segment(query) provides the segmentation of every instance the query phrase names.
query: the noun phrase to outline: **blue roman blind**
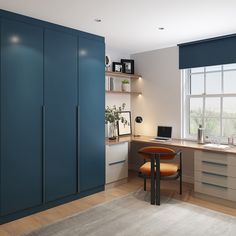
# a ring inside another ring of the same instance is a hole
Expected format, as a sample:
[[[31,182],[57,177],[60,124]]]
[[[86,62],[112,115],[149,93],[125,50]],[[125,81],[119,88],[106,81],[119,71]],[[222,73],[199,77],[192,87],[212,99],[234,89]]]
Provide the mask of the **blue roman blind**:
[[[191,42],[187,43],[179,44],[179,69],[184,69],[197,67],[217,65],[227,64],[232,63],[236,63],[236,34],[224,36],[203,40]]]

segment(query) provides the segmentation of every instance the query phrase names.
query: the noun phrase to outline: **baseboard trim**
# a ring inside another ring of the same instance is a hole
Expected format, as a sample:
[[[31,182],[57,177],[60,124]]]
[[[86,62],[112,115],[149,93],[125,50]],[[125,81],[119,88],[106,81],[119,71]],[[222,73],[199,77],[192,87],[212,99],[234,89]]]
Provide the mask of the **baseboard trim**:
[[[128,182],[128,178],[125,178],[111,183],[106,184],[105,186],[105,190],[107,190],[114,187],[124,184]]]

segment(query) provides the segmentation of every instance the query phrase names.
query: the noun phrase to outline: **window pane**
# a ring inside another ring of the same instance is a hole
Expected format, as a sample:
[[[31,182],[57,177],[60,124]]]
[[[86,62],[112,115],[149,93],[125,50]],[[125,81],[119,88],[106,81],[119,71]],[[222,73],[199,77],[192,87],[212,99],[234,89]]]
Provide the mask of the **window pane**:
[[[225,70],[236,69],[236,64],[235,63],[233,64],[229,64],[223,65],[223,69]]]
[[[197,68],[191,68],[190,72],[193,73],[201,73],[202,72],[203,74],[204,70],[204,67],[199,67]]]
[[[236,93],[236,71],[225,71],[224,74],[224,93]]]
[[[223,117],[235,117],[236,119],[236,97],[227,97],[223,98]]]
[[[201,98],[190,98],[190,116],[199,117],[203,116],[202,115],[203,107],[203,99]]]
[[[199,125],[202,124],[202,118],[196,117],[190,117],[190,130],[189,128],[190,135],[196,135],[198,130]]]
[[[228,137],[232,135],[235,135],[236,133],[236,119],[223,119],[223,135],[224,137]]]
[[[206,94],[217,94],[221,93],[221,72],[218,72],[214,73],[206,73]]]
[[[221,70],[221,65],[216,65],[218,66],[210,66],[206,67],[206,72],[211,71],[217,71]]]
[[[216,118],[205,118],[205,131],[206,135],[211,136],[220,136],[220,119]]]
[[[219,117],[220,115],[220,98],[206,98],[205,103],[205,116],[212,117]]]
[[[191,87],[190,94],[194,95],[195,94],[200,94],[204,93],[204,74],[196,74],[194,75],[195,74],[191,75]]]

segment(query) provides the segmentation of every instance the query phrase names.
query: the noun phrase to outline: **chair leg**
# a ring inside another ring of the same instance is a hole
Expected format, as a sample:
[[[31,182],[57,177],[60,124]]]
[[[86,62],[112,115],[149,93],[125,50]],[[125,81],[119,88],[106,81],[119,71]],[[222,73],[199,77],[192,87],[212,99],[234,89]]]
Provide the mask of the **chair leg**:
[[[155,205],[155,197],[156,193],[155,186],[155,175],[154,171],[155,171],[154,167],[155,163],[154,162],[154,158],[152,158],[151,161],[151,204],[154,205]]]
[[[179,185],[180,183],[179,190],[179,194],[182,195],[182,173],[180,171],[180,178]]]
[[[179,172],[180,178],[180,182],[179,185],[180,183],[179,189],[180,187],[179,192],[179,194],[182,195],[182,151],[180,154],[180,168]]]
[[[161,179],[160,172],[160,159],[159,157],[154,159],[156,159],[156,177],[155,175],[156,179],[156,205],[160,205],[160,177]]]
[[[146,176],[145,175],[143,176],[144,182],[144,191],[146,191]]]

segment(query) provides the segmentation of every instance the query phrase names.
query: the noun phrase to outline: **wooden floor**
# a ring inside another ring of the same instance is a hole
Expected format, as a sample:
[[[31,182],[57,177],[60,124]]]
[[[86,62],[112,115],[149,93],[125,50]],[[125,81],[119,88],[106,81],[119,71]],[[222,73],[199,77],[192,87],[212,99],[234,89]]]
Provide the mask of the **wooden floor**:
[[[44,225],[50,224],[54,222],[82,211],[90,208],[98,204],[106,202],[125,195],[131,192],[135,191],[139,189],[143,186],[143,182],[141,178],[137,177],[136,173],[131,173],[129,178],[129,182],[121,185],[96,194],[62,205],[39,213],[14,221],[6,224],[0,225],[0,236],[17,236],[41,227]],[[215,203],[211,200],[206,200],[201,198],[194,195],[193,190],[193,185],[185,183],[183,185],[183,193],[181,197],[178,193],[178,181],[162,181],[161,186],[161,195],[168,195],[174,198],[194,204],[231,215],[236,216],[236,209]]]

